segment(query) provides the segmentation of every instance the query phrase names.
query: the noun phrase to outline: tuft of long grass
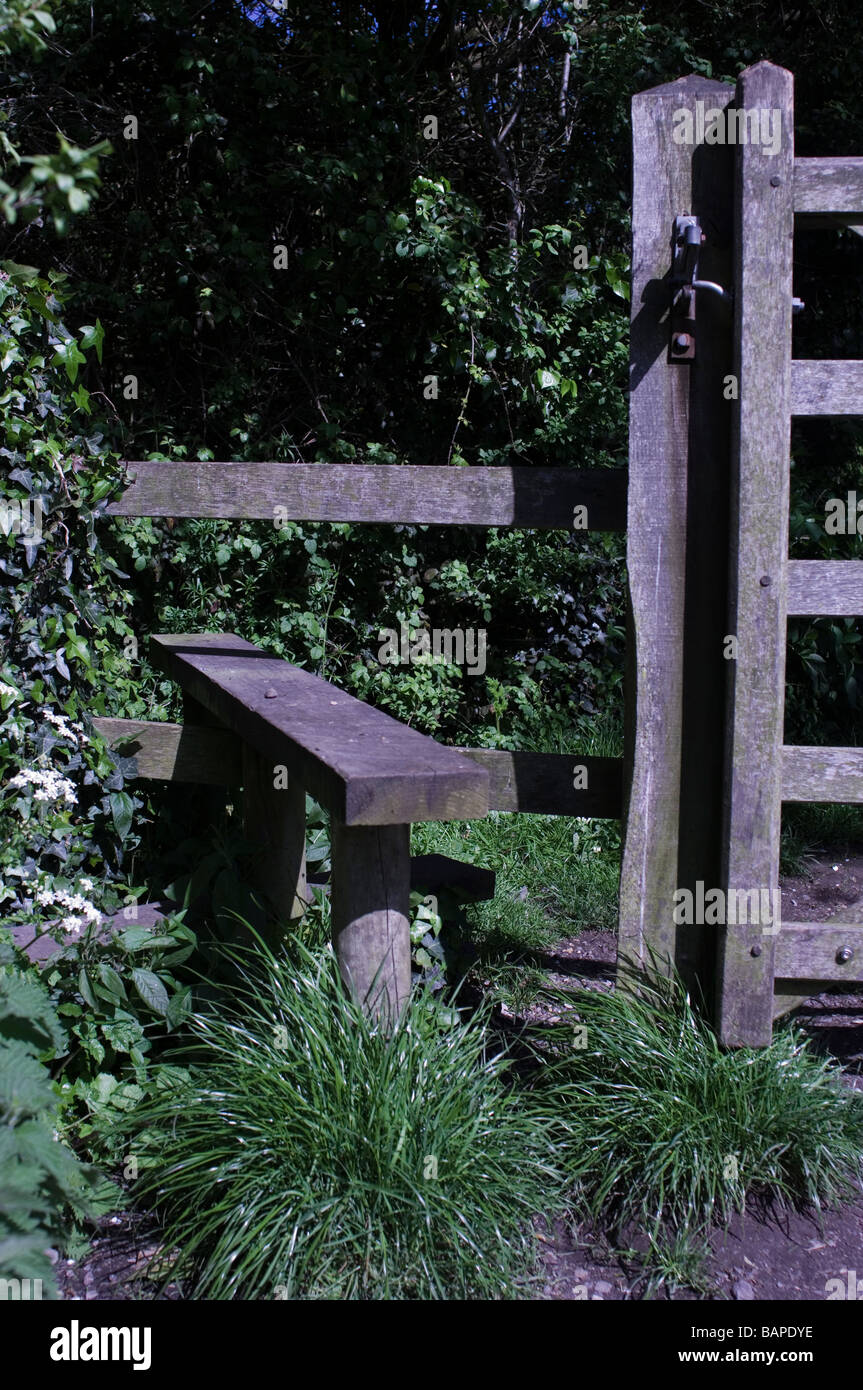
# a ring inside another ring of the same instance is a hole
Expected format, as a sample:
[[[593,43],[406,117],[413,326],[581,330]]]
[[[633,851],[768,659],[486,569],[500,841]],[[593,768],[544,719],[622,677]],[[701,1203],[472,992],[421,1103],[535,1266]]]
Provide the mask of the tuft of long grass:
[[[445,1027],[432,1009],[411,1007],[391,1037],[384,1036],[344,994],[331,948],[311,951],[300,943],[286,957],[241,965],[239,990],[231,1004],[194,1017],[195,1053],[186,1093],[142,1104],[135,1113],[139,1150],[149,1151],[137,1196],[158,1210],[164,1224],[163,1249],[177,1252],[169,1275],[180,1280],[187,1296],[209,1299],[419,1299],[515,1297],[535,1264],[531,1218],[561,1194],[562,1178],[554,1157],[555,1122],[509,1084],[507,1057],[489,1052],[483,1017]]]
[[[540,1082],[566,1130],[565,1169],[591,1217],[620,1230],[632,1224],[645,1231],[653,1245],[703,1233],[710,1227],[725,1224],[751,1195],[818,1208],[859,1189],[863,1148],[863,1096],[842,1086],[838,1065],[813,1053],[805,1038],[785,1028],[765,1048],[725,1050],[705,1021],[696,1014],[679,976],[667,978],[653,970],[637,977],[637,989],[579,994],[577,1008],[585,1046],[559,1048],[557,1059],[540,1072]]]

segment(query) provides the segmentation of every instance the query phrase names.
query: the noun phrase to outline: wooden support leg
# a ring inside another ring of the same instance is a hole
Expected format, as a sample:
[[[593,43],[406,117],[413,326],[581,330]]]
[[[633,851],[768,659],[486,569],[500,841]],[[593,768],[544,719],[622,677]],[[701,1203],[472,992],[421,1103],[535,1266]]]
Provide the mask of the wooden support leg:
[[[407,1002],[411,984],[409,913],[410,877],[410,827],[406,825],[375,827],[348,827],[332,819],[332,922],[333,938],[342,978],[356,1000],[363,1003],[370,1014],[391,1027]]]
[[[274,785],[276,773],[272,765],[248,745],[243,744],[243,815],[245,836],[259,851],[254,861],[253,883],[265,899],[265,904],[281,922],[301,918],[308,903],[305,856],[305,790],[295,778],[290,778],[286,786]]]
[[[226,787],[211,784],[206,789],[202,788],[198,794],[203,802],[203,812],[209,824],[216,827],[224,820],[229,793]],[[184,725],[212,728],[223,728],[219,721],[200,703],[184,691],[182,697]]]

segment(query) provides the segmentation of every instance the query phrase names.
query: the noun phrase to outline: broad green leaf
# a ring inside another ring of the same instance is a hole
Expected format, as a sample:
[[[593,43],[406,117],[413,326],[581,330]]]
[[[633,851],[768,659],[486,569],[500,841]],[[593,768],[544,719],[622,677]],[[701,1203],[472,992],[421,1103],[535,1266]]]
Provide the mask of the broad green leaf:
[[[161,1016],[165,1016],[168,1010],[169,1000],[165,986],[158,976],[148,970],[138,968],[132,971],[132,981],[140,997],[148,1007]]]

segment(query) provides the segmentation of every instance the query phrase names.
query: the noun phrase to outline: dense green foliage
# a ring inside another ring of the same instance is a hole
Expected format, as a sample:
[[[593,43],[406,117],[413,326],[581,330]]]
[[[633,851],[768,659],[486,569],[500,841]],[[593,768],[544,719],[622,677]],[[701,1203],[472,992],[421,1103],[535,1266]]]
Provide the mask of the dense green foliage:
[[[80,1163],[56,1132],[60,1109],[59,1089],[52,1082],[48,1062],[66,1051],[64,1031],[45,989],[30,975],[5,964],[0,965],[0,1279],[41,1280],[41,1297],[57,1296],[50,1252],[69,1238],[63,1219],[67,1207],[81,1220],[116,1201],[116,1192],[107,1190],[95,1169]]]

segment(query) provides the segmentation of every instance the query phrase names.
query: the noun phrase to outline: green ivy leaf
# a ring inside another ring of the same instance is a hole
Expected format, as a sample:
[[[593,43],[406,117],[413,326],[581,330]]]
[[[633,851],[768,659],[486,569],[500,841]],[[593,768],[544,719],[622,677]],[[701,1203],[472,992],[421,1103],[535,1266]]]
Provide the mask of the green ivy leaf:
[[[131,797],[126,792],[111,792],[110,797],[110,804],[114,826],[121,840],[125,841],[131,827],[134,805]]]
[[[98,363],[102,363],[102,348],[104,336],[104,329],[98,317],[95,325],[84,325],[81,329],[81,346],[85,349],[95,346]]]

